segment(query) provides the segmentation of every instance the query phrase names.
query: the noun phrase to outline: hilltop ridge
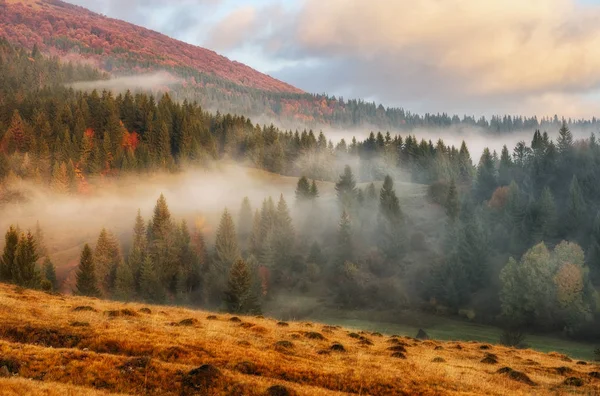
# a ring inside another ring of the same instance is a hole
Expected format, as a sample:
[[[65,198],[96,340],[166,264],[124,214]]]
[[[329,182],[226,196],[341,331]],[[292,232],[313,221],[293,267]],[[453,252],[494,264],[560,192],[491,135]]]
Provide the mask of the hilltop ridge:
[[[57,0],[0,0],[0,35],[15,43],[30,49],[36,44],[41,50],[62,55],[75,55],[96,61],[102,68],[111,71],[138,71],[151,70],[156,67],[168,67],[189,68],[241,86],[280,93],[302,93],[303,91],[286,83],[259,72],[244,64],[229,59],[211,50],[185,43],[162,34],[127,22],[111,18],[95,13],[84,8]]]

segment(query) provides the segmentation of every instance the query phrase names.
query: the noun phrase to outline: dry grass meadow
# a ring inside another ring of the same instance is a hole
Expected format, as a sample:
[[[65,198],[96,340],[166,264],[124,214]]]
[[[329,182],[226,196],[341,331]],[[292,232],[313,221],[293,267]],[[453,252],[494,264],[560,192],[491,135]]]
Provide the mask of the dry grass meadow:
[[[94,299],[47,294],[0,284],[0,395],[92,395],[125,394],[182,395],[414,395],[461,395],[600,394],[600,366],[592,362],[576,361],[557,353],[543,353],[472,342],[445,342],[363,332],[352,332],[339,327],[303,322],[283,322],[261,317],[243,317],[172,307],[110,302]]]

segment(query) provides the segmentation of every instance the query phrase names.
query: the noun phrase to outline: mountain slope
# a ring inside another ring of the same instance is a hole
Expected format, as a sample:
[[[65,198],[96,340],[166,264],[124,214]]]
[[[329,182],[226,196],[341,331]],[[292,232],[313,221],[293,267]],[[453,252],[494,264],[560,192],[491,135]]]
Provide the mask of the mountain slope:
[[[557,394],[577,391],[582,394],[597,394],[600,390],[599,367],[589,362],[577,362],[557,353],[546,354],[478,343],[422,341],[411,338],[353,331],[314,323],[284,322],[262,317],[237,317],[173,307],[124,304],[87,298],[55,296],[0,284],[0,394],[64,394],[69,391],[79,394],[105,394],[101,392],[133,394],[190,395],[331,395],[354,394],[390,395]]]
[[[273,92],[302,93],[299,89],[261,73],[241,63],[230,60],[210,50],[194,46],[168,37],[162,34],[122,21],[105,17],[78,6],[68,4],[58,0],[0,0],[0,36],[4,36],[13,42],[31,49],[35,43],[43,51],[55,51],[62,55],[77,53],[88,59],[93,59],[112,71],[127,70],[134,64],[141,69],[150,69],[153,65],[169,67],[190,67],[201,73],[205,73],[242,86]]]

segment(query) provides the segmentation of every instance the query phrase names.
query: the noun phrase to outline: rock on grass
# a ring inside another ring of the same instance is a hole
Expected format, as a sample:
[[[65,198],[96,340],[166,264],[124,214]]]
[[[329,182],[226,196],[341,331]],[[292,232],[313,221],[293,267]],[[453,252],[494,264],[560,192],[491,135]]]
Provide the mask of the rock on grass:
[[[537,384],[531,380],[525,373],[515,370],[509,367],[503,367],[496,372],[500,374],[505,374],[510,378],[513,380],[524,383],[531,386],[535,386]]]

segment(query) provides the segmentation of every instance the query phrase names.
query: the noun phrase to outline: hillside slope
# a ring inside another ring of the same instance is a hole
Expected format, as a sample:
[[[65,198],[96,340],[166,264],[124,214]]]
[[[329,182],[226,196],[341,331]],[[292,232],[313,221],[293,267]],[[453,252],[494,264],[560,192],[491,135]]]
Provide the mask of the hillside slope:
[[[338,327],[324,326],[314,323],[286,323],[262,317],[239,317],[171,307],[125,304],[84,298],[55,296],[0,284],[0,378],[0,394],[63,394],[69,392],[94,395],[106,392],[131,394],[152,393],[167,395],[187,394],[308,395],[372,394],[377,395],[418,394],[429,395],[460,394],[561,394],[571,392],[594,395],[600,392],[600,367],[588,362],[575,362],[563,355],[554,353],[546,354],[483,344],[430,341],[371,333],[353,333]]]
[[[241,63],[230,60],[210,50],[185,43],[156,32],[122,21],[106,17],[92,12],[82,7],[76,6],[57,0],[0,0],[0,36],[4,36],[15,43],[31,49],[36,43],[42,51],[57,52],[61,55],[78,54],[87,59],[93,59],[110,71],[129,70],[134,66],[140,71],[155,66],[192,68],[196,70],[242,86],[275,92],[302,93],[299,89],[261,73]]]

